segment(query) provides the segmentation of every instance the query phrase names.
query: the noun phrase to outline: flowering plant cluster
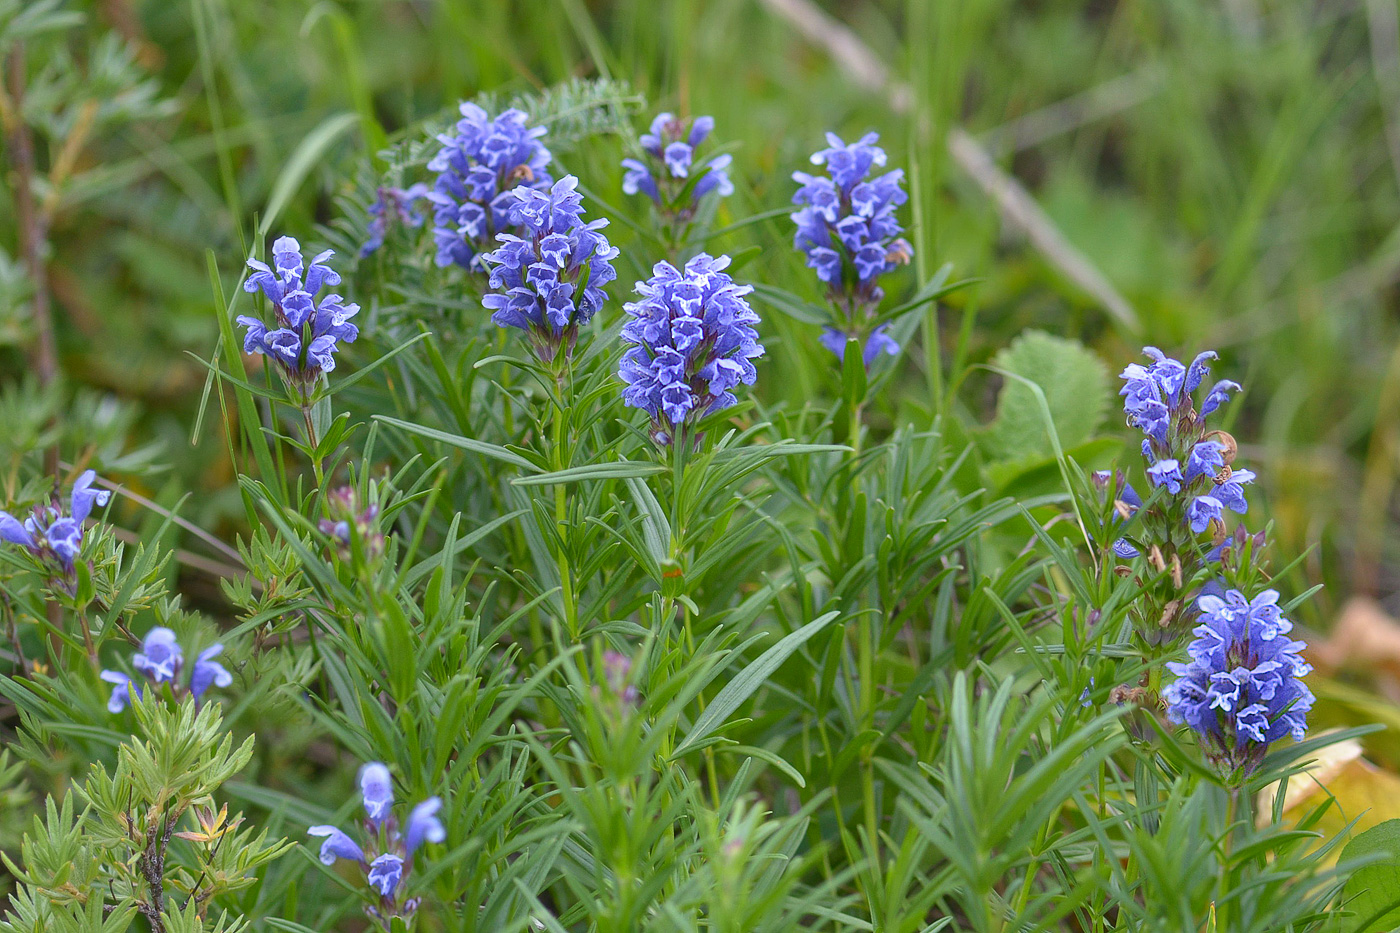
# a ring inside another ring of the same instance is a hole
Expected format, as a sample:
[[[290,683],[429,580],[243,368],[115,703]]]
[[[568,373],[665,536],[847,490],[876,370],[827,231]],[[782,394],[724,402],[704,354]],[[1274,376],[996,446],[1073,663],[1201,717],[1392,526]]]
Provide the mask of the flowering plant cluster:
[[[544,127],[529,127],[525,113],[511,108],[492,118],[478,105],[466,101],[460,105],[461,119],[456,122],[456,132],[438,135],[442,148],[428,164],[429,170],[438,173],[427,198],[434,206],[433,236],[437,246],[436,263],[443,267],[455,265],[468,269],[480,268],[480,255],[490,249],[498,234],[516,229],[522,223],[511,214],[518,197],[512,194],[518,187],[548,191],[554,180],[547,170],[552,156],[539,139],[547,133]]]
[[[304,263],[299,241],[285,235],[273,242],[273,267],[251,258],[246,262],[253,271],[243,285],[248,293],[262,292],[273,307],[275,321],[272,329],[260,318],[244,315],[238,317],[237,322],[246,329],[244,352],[266,355],[275,363],[288,387],[306,397],[321,374],[335,370],[335,355],[340,342],[353,343],[359,335],[358,327],[349,320],[359,312],[359,304],[346,304],[341,296],[333,293],[318,297],[323,287],[341,284],[341,276],[326,263],[334,251],[326,250]]]
[[[232,674],[214,659],[224,651],[222,643],[215,643],[200,652],[188,671],[188,677],[182,683],[181,674],[185,672],[185,656],[175,633],[167,627],[155,627],[148,632],[142,642],[141,650],[132,656],[130,666],[144,678],[144,683],[120,671],[103,670],[100,675],[102,680],[113,685],[108,705],[109,712],[119,713],[129,705],[132,693],[141,698],[146,687],[158,690],[166,684],[176,700],[188,694],[197,706],[210,686],[225,688],[232,684]]]
[[[690,120],[681,119],[667,111],[655,117],[648,131],[639,140],[644,159],[626,158],[620,162],[625,171],[622,187],[626,195],[645,194],[669,222],[687,223],[692,220],[702,200],[712,192],[721,198],[733,193],[734,187],[727,173],[733,157],[727,154],[716,156],[701,164],[697,164],[696,151],[712,133],[715,123],[712,117],[700,116]]]
[[[412,917],[419,905],[418,898],[405,898],[402,883],[412,869],[414,856],[423,843],[442,843],[447,835],[437,815],[443,803],[439,797],[430,797],[412,808],[401,833],[399,822],[393,813],[394,795],[391,775],[384,763],[372,762],[360,769],[359,784],[366,816],[361,827],[366,844],[362,846],[334,825],[314,825],[307,830],[309,835],[325,838],[320,847],[320,861],[332,866],[339,858],[355,862],[365,870],[367,884],[377,896],[377,903],[366,907],[367,914],[387,924],[393,917]]]
[[[855,339],[862,342],[864,362],[868,368],[882,352],[894,356],[900,349],[883,324],[870,329],[870,318],[885,294],[878,283],[879,277],[913,258],[912,246],[899,235],[903,232],[895,210],[908,199],[902,187],[903,171],[898,169],[872,176],[873,168],[886,164],[886,152],[877,145],[878,133],[869,133],[850,145],[833,133],[827,133],[828,147],[811,155],[812,164],[826,165],[827,177],[797,172],[791,177],[801,185],[792,202],[802,206],[790,216],[797,227],[793,245],[805,254],[807,263],[826,286],[828,296],[839,316],[834,325],[824,328],[822,344],[843,359],[847,340]]]
[[[1101,489],[1111,485],[1118,522],[1134,521],[1128,534],[1113,541],[1112,552],[1121,561],[1143,558],[1162,581],[1149,587],[1134,611],[1138,632],[1154,652],[1176,654],[1188,629],[1196,636],[1187,647],[1189,663],[1169,661],[1165,667],[1178,678],[1160,691],[1171,722],[1187,724],[1200,735],[1210,757],[1226,771],[1248,774],[1257,767],[1269,745],[1283,736],[1302,737],[1313,695],[1298,678],[1312,670],[1298,653],[1304,643],[1280,637],[1293,629],[1277,607],[1278,592],[1267,588],[1251,598],[1238,588],[1226,589],[1219,576],[1227,571],[1238,576],[1249,570],[1234,561],[1256,559],[1263,544],[1262,534],[1249,537],[1241,525],[1227,535],[1225,511],[1243,515],[1249,509],[1243,488],[1256,478],[1252,471],[1234,468],[1238,445],[1229,433],[1208,427],[1207,421],[1241,386],[1230,380],[1217,380],[1195,404],[1217,354],[1202,351],[1188,365],[1146,346],[1150,365],[1129,364],[1120,375],[1127,424],[1141,430],[1145,474],[1153,494],[1146,501],[1122,476],[1095,475]]]
[[[622,396],[626,404],[646,411],[652,420],[652,437],[662,445],[670,445],[675,434],[694,426],[701,418],[737,403],[733,390],[740,384],[753,385],[757,375],[752,360],[764,354],[754,326],[760,321],[744,297],[752,291],[751,286],[739,286],[723,271],[731,264],[728,256],[714,258],[702,253],[687,262],[682,272],[666,261],[655,265],[652,278],[635,286],[642,300],[623,306],[630,319],[624,325],[621,338],[631,346],[622,357],[618,375],[628,385]]]
[[[92,489],[97,474],[92,470],[85,470],[75,481],[71,489],[69,506],[66,515],[58,503],[37,507],[22,521],[0,509],[0,540],[26,548],[33,556],[54,570],[64,579],[72,579],[75,562],[81,550],[85,522],[95,506],[105,506],[111,495],[109,491]]]
[[[519,235],[504,232],[496,237],[502,245],[482,258],[491,269],[489,281],[492,292],[482,299],[483,306],[493,311],[492,320],[501,327],[515,327],[526,333],[535,354],[546,364],[571,353],[581,325],[586,325],[602,306],[607,296],[602,287],[617,277],[611,262],[619,253],[599,231],[609,223],[604,219],[584,222],[581,196],[577,191],[577,178],[564,176],[547,191],[521,186],[508,193],[505,213],[510,223],[521,230]]]
[[[1107,457],[1098,423],[1113,397],[1111,373],[1088,346],[1040,333],[995,357],[1002,384],[992,424],[969,414],[966,328],[950,366],[929,346],[926,392],[882,397],[919,376],[870,377],[878,358],[899,356],[897,317],[945,293],[946,267],[893,309],[881,309],[890,273],[912,256],[897,214],[907,195],[873,132],[849,144],[830,134],[793,202],[689,238],[731,186],[729,156],[698,155],[715,121],[658,116],[623,184],[652,203],[591,204],[578,177],[558,170],[523,112],[464,105],[453,133],[379,151],[385,185],[369,190],[364,246],[343,290],[370,308],[362,335],[326,251],[307,258],[294,238],[281,236],[244,285],[271,314],[240,316],[246,352],[268,356],[289,390],[271,394],[238,375],[220,384],[236,484],[192,511],[152,501],[165,530],[145,542],[113,527],[82,554],[83,523],[107,497],[87,470],[69,496],[23,520],[0,511],[0,538],[24,551],[0,554],[0,729],[54,796],[24,841],[7,933],[142,927],[156,933],[219,933],[239,924],[298,929],[469,930],[627,931],[676,927],[767,933],[958,927],[969,930],[1203,929],[1321,933],[1314,921],[1343,900],[1299,837],[1256,808],[1256,788],[1291,773],[1315,703],[1302,643],[1261,558],[1265,538],[1242,527],[1249,483],[1234,437],[1209,423],[1240,386],[1208,379],[1213,352],[1184,364],[1151,347],[1120,378],[1136,474],[1065,470],[1071,456]],[[628,139],[627,100],[603,108],[527,105],[568,165],[599,165],[585,138],[602,125]],[[810,273],[752,241],[726,254],[699,245],[763,236],[763,221],[789,212],[831,313],[764,279],[777,265],[811,285]],[[254,758],[253,733],[267,733],[249,781],[227,788],[253,807],[247,828],[213,794]],[[178,637],[218,626],[239,659],[237,696],[219,642],[187,657]],[[200,610],[185,610],[163,587],[190,574],[219,577]],[[759,319],[753,297],[801,322],[828,321],[814,355],[787,319]],[[128,453],[84,436],[80,462],[125,471]],[[376,363],[335,375],[337,348],[362,338]],[[23,782],[0,752],[0,791],[19,797]],[[424,225],[423,203],[434,205],[434,241],[394,233]],[[609,301],[618,272],[635,277],[634,301]],[[432,148],[433,183],[402,184]],[[397,802],[393,779],[443,795]],[[343,253],[357,245],[335,221],[322,231]],[[266,838],[288,820],[306,835],[290,844]],[[82,596],[35,584],[37,566]],[[226,368],[242,361],[221,319]],[[1165,844],[1193,853],[1185,866],[1159,856]],[[1042,388],[1029,414],[1012,389]],[[307,444],[285,433],[298,408]],[[431,315],[465,308],[442,333]],[[79,768],[90,781],[59,803]],[[931,312],[923,338],[946,337]],[[26,450],[18,472],[49,457]],[[268,867],[291,844],[300,856]]]

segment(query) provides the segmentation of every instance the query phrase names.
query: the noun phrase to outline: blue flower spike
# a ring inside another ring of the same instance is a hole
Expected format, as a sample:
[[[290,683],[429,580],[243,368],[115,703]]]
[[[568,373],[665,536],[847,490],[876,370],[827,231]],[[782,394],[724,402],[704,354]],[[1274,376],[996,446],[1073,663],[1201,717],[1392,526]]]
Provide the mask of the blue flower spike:
[[[1198,410],[1194,397],[1210,373],[1210,363],[1218,357],[1212,350],[1199,353],[1188,365],[1169,357],[1153,346],[1143,348],[1149,364],[1130,363],[1119,376],[1125,382],[1120,391],[1128,424],[1143,431],[1142,451],[1149,481],[1172,497],[1159,511],[1198,534],[1210,532],[1216,545],[1224,538],[1224,512],[1245,513],[1248,507],[1243,488],[1256,479],[1253,471],[1232,468],[1237,449],[1234,439],[1224,431],[1207,429],[1206,418],[1241,387],[1230,380],[1219,380],[1209,389]]]
[[[547,131],[542,127],[529,127],[525,113],[511,108],[493,118],[477,104],[462,103],[454,132],[437,136],[442,148],[428,164],[428,170],[439,173],[426,197],[434,207],[433,233],[437,249],[436,262],[439,267],[457,266],[474,271],[485,271],[482,259],[502,232],[515,232],[518,222],[511,217],[515,189],[522,186],[548,192],[554,181],[548,170],[552,155],[539,140]]]
[[[1162,690],[1169,720],[1194,729],[1205,746],[1209,757],[1229,772],[1241,768],[1246,775],[1257,768],[1271,744],[1286,737],[1301,741],[1307,729],[1307,714],[1314,704],[1314,696],[1301,678],[1313,669],[1301,655],[1306,643],[1288,638],[1293,624],[1280,613],[1277,590],[1264,590],[1252,599],[1233,588],[1220,595],[1208,593],[1199,598],[1200,623],[1187,650],[1189,662],[1168,662],[1167,667],[1178,678]]]
[[[367,210],[370,217],[366,230],[367,238],[359,253],[361,259],[368,257],[382,247],[391,227],[396,225],[404,228],[413,229],[421,227],[424,222],[424,216],[413,208],[416,203],[427,198],[429,191],[427,184],[417,183],[406,189],[388,186],[378,187],[376,201]]]
[[[644,159],[626,158],[620,163],[625,170],[622,187],[624,193],[630,195],[642,194],[650,198],[665,217],[683,224],[693,219],[703,200],[712,193],[721,198],[733,193],[734,187],[728,175],[732,157],[726,154],[713,157],[700,164],[695,153],[714,129],[713,117],[701,116],[688,121],[666,111],[654,119],[648,132],[638,139]]]
[[[70,593],[74,582],[75,564],[80,553],[84,532],[84,524],[95,507],[105,506],[110,498],[110,491],[91,488],[96,481],[96,472],[90,469],[80,474],[71,488],[69,505],[65,513],[57,499],[50,505],[36,506],[23,521],[7,512],[0,510],[0,540],[26,549],[69,587]]]
[[[879,277],[912,260],[913,251],[896,216],[897,208],[907,201],[901,169],[871,176],[873,170],[887,163],[885,151],[877,145],[879,135],[871,132],[850,145],[831,132],[827,134],[828,147],[811,155],[812,164],[826,167],[827,176],[796,172],[792,177],[800,186],[792,200],[800,208],[790,216],[797,228],[793,242],[824,285],[837,317],[821,335],[821,343],[842,360],[848,338],[860,341],[867,370],[882,354],[896,356],[901,348],[882,325],[871,328],[871,318],[884,296]]]
[[[236,322],[245,328],[244,353],[266,355],[277,367],[285,382],[305,400],[321,375],[335,370],[335,355],[341,343],[353,343],[358,337],[358,327],[350,321],[360,310],[358,304],[348,303],[338,294],[319,295],[323,287],[339,285],[342,277],[326,263],[334,253],[329,249],[304,262],[299,241],[286,235],[273,242],[273,266],[250,258],[247,264],[253,271],[243,285],[248,293],[262,292],[273,307],[273,326],[254,316],[240,315]]]
[[[606,218],[585,222],[577,178],[568,174],[546,191],[524,186],[513,189],[506,211],[510,224],[519,229],[519,233],[499,233],[496,238],[501,245],[482,259],[491,269],[489,281],[492,291],[481,300],[498,326],[516,328],[525,333],[537,358],[548,366],[570,357],[580,328],[588,323],[608,298],[602,287],[617,278],[611,261],[620,254],[600,231],[608,224]]]
[[[764,354],[755,326],[760,320],[745,298],[753,287],[737,285],[725,271],[730,261],[727,256],[713,257],[702,253],[686,263],[683,271],[664,261],[655,265],[651,278],[634,286],[641,300],[623,305],[629,319],[622,328],[622,339],[629,345],[620,362],[619,376],[626,385],[623,394],[625,404],[647,411],[652,423],[651,437],[661,446],[670,446],[677,432],[688,433],[701,418],[736,404],[735,388],[755,383],[757,372],[752,360]]]
[[[318,856],[323,864],[330,865],[341,859],[359,864],[365,872],[366,885],[378,896],[378,905],[366,909],[374,918],[386,920],[393,917],[411,917],[417,906],[417,898],[403,898],[402,882],[411,871],[415,854],[424,843],[442,843],[447,834],[437,815],[442,805],[441,798],[431,797],[412,807],[402,833],[393,812],[394,798],[392,778],[387,767],[381,762],[369,762],[361,768],[358,783],[366,816],[363,825],[364,846],[339,828],[331,825],[309,826],[308,835],[322,839]]]

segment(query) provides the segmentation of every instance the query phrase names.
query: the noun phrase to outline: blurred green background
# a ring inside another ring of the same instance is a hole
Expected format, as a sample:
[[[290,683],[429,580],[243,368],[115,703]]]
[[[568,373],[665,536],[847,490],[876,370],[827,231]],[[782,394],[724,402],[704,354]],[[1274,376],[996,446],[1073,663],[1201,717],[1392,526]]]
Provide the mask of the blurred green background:
[[[216,406],[190,444],[206,373],[184,350],[210,355],[218,332],[204,251],[213,249],[228,288],[275,188],[309,134],[328,133],[272,229],[312,241],[385,139],[451,113],[457,101],[490,91],[505,99],[575,78],[609,77],[629,84],[640,99],[629,117],[639,130],[661,108],[716,116],[716,139],[734,151],[736,194],[721,208],[720,226],[789,203],[791,176],[830,128],[848,137],[877,129],[894,165],[910,170],[918,261],[926,272],[946,262],[981,281],[941,309],[943,356],[956,409],[969,424],[991,418],[996,381],[975,367],[1030,327],[1081,339],[1116,371],[1150,343],[1180,357],[1213,347],[1223,355],[1216,372],[1246,385],[1231,426],[1261,480],[1251,524],[1272,518],[1282,560],[1308,551],[1289,587],[1327,584],[1307,610],[1308,625],[1325,630],[1352,594],[1371,595],[1400,612],[1395,491],[1400,443],[1400,357],[1395,284],[1400,275],[1400,53],[1395,0],[907,0],[722,0],[311,2],[304,0],[96,0],[58,6],[86,17],[48,60],[27,63],[37,171],[63,176],[44,192],[51,223],[47,276],[65,388],[51,396],[91,428],[81,442],[126,450],[125,481],[166,502],[195,489],[186,517],[231,538],[240,513]],[[33,325],[12,197],[0,201],[0,387],[10,399],[32,368]],[[1035,200],[1050,229],[1079,252],[1136,314],[1137,327],[1116,318],[996,203],[1011,185]],[[744,276],[816,298],[815,283],[788,246],[791,228],[782,214],[717,244],[728,252],[763,243]],[[615,205],[624,141],[613,137],[560,160]],[[927,348],[912,347],[885,414],[899,420],[930,409]],[[996,184],[978,180],[947,146],[960,128],[995,162]],[[813,376],[806,370],[763,377],[764,401],[806,400]],[[0,22],[12,26],[37,6],[28,0],[0,0]],[[54,87],[89,103],[43,110]],[[3,164],[12,193],[18,155],[8,134]],[[14,72],[7,72],[7,109],[15,104]]]

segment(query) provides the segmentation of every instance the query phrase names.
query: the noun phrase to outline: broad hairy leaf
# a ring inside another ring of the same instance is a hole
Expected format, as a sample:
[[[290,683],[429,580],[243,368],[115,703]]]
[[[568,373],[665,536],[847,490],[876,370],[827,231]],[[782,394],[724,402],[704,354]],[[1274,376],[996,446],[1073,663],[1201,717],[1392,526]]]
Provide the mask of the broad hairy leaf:
[[[994,366],[1039,385],[1045,395],[1053,425],[1063,449],[1077,447],[1090,439],[1104,418],[1109,398],[1109,370],[1098,357],[1079,342],[1038,331],[1026,331],[994,358]],[[996,417],[981,436],[981,447],[992,461],[1042,460],[1054,457],[1054,448],[1047,430],[1043,410],[1029,387],[1009,378],[999,392]]]

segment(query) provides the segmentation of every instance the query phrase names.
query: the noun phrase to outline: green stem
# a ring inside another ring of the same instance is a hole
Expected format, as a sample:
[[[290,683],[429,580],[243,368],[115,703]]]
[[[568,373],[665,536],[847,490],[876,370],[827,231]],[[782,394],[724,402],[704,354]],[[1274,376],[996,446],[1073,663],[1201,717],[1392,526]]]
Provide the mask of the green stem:
[[[78,616],[82,632],[87,656],[94,673],[100,672],[100,664],[90,625],[85,611],[79,611]]]
[[[1230,861],[1236,830],[1234,826],[1239,809],[1241,788],[1233,783],[1228,790],[1228,801],[1226,817],[1226,830],[1223,845],[1222,870],[1220,880],[1221,888],[1215,901],[1216,917],[1215,930],[1220,931],[1229,929],[1229,915],[1231,906],[1229,902],[1229,881],[1232,873]]]
[[[308,447],[310,448],[310,458],[318,489],[324,486],[323,464],[317,450],[319,443],[312,416],[312,406],[310,401],[303,399],[300,406],[303,417],[304,428]]]
[[[556,484],[554,488],[556,530],[559,540],[557,559],[566,628],[572,641],[577,643],[580,638],[571,569],[567,554],[568,516],[566,490],[562,484]],[[561,403],[555,406],[552,428],[552,453],[553,468],[557,471],[567,467],[564,449],[565,413]]]
[[[862,726],[867,729],[873,728],[875,715],[874,676],[874,646],[869,612],[861,613],[858,625],[858,643],[859,687],[862,711],[861,716]],[[863,795],[866,827],[873,853],[879,853],[878,820],[874,791],[874,768],[873,764],[874,744],[870,742],[861,752]]]

